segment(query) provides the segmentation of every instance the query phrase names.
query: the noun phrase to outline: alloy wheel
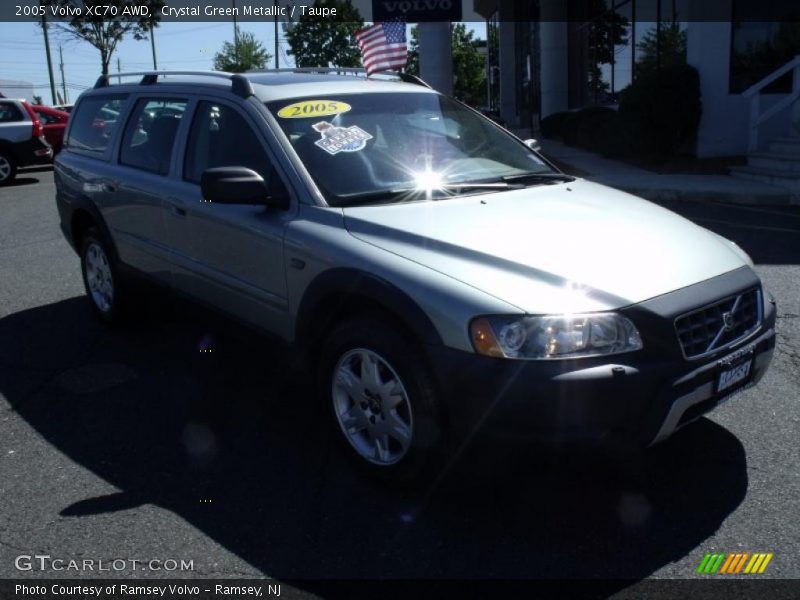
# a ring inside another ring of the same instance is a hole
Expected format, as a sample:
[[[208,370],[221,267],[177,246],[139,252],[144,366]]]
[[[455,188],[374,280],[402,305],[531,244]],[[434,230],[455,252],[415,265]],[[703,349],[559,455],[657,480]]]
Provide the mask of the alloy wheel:
[[[92,242],[87,246],[85,258],[85,274],[88,288],[93,302],[101,312],[107,313],[113,308],[114,292],[114,286],[111,268],[106,252],[98,243]]]
[[[0,182],[2,182],[9,178],[11,174],[12,168],[10,161],[4,156],[0,155]]]
[[[339,359],[332,373],[332,395],[334,412],[341,429],[350,444],[362,458],[376,465],[387,466],[397,463],[405,456],[411,446],[413,427],[413,419],[411,405],[405,386],[394,368],[383,358],[373,351],[361,348],[348,351]]]

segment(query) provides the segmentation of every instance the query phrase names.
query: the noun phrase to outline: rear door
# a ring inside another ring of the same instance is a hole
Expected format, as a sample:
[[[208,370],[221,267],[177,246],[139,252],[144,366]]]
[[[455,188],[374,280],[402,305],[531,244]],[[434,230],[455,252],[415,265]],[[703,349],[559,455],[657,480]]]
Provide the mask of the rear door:
[[[226,166],[244,166],[261,174],[275,193],[286,193],[284,178],[276,171],[269,147],[254,119],[241,106],[211,98],[197,101],[185,147],[180,190],[169,198],[168,229],[173,249],[175,284],[177,288],[203,301],[277,334],[285,335],[288,306],[283,254],[284,231],[296,208],[294,201],[290,210],[280,211],[266,208],[263,203],[226,205],[204,202],[200,188],[201,174],[208,168]]]
[[[173,171],[176,140],[182,128],[189,103],[186,97],[163,95],[138,96],[133,100],[116,157],[115,177],[110,185],[106,207],[106,220],[114,232],[120,254],[123,261],[157,280],[171,284],[170,245],[167,239],[166,216],[167,205],[165,198],[169,197],[176,182],[170,176]]]

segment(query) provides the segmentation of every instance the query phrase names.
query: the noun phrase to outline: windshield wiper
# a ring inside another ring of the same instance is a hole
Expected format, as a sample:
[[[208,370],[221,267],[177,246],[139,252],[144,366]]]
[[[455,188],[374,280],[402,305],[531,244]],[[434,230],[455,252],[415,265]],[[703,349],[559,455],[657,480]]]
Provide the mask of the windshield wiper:
[[[575,181],[575,177],[563,173],[551,172],[546,172],[542,173],[536,172],[530,172],[517,175],[506,176],[501,179],[505,182],[546,183],[570,182]]]
[[[332,205],[339,207],[352,207],[370,204],[374,203],[379,204],[395,202],[400,197],[424,195],[426,191],[415,188],[403,188],[401,189],[394,189],[362,192],[340,195],[336,197],[336,201]]]
[[[519,184],[511,183],[504,181],[494,181],[484,182],[477,181],[473,182],[469,182],[447,183],[442,185],[442,189],[479,189],[496,190],[519,189],[525,186]]]
[[[474,182],[447,183],[431,190],[417,187],[352,193],[338,196],[334,206],[341,207],[352,207],[370,204],[383,204],[414,199],[443,199],[460,195],[458,191],[467,190],[474,191],[479,193],[485,191],[522,189],[526,185],[501,181],[478,181]]]

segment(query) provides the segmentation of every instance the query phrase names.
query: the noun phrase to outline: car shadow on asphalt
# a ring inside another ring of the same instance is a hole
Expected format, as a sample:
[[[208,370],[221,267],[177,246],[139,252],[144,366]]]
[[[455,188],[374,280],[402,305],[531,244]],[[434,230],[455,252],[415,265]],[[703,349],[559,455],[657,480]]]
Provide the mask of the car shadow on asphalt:
[[[19,187],[27,185],[35,184],[40,182],[40,180],[34,177],[25,177],[17,176],[14,180],[6,184],[5,188]]]
[[[730,432],[705,418],[683,430],[670,441],[634,459],[587,452],[546,451],[536,446],[476,438],[435,484],[417,492],[390,490],[364,479],[343,456],[325,424],[309,386],[291,376],[281,352],[262,336],[221,334],[225,323],[198,313],[154,317],[116,331],[98,325],[80,297],[8,315],[0,321],[0,349],[0,390],[21,417],[58,451],[121,490],[108,496],[88,497],[60,508],[61,517],[90,520],[93,515],[129,510],[150,503],[170,510],[265,574],[313,592],[319,584],[312,578],[555,578],[640,579],[692,552],[701,558],[705,541],[744,499],[748,484],[744,447]],[[204,557],[196,556],[195,566],[202,575]],[[133,534],[143,538],[160,533],[140,531]],[[59,515],[40,515],[48,523]]]

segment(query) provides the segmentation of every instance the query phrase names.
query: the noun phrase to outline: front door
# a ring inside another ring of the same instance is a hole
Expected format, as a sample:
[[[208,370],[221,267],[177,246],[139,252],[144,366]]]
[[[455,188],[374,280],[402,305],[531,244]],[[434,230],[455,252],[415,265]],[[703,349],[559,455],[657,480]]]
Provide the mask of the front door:
[[[199,185],[202,172],[209,168],[227,166],[243,166],[259,172],[273,189],[283,184],[270,159],[267,147],[250,118],[238,108],[216,100],[202,100],[197,103],[187,142],[180,193],[169,198],[168,229],[173,248],[173,271],[175,284],[178,289],[200,300],[280,335],[286,334],[288,305],[283,253],[284,231],[293,211],[268,210],[264,203],[233,205],[224,205],[204,201]]]

